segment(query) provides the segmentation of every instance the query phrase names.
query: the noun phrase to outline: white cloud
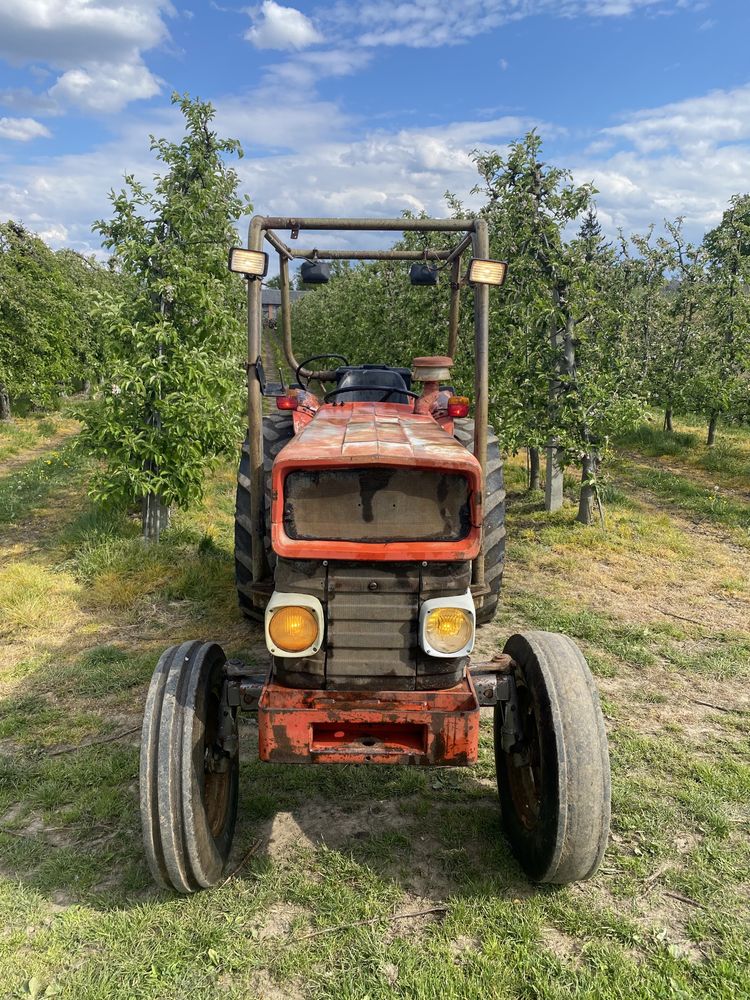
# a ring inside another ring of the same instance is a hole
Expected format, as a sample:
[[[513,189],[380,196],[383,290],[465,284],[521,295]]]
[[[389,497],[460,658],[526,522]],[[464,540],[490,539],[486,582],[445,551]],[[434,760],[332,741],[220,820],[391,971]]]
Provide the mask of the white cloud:
[[[513,115],[498,115],[434,125],[394,129],[369,127],[348,115],[339,105],[307,91],[302,95],[267,84],[257,90],[216,100],[218,133],[240,137],[248,156],[235,166],[259,214],[397,216],[405,209],[439,215],[447,213],[444,192],[451,189],[471,207],[477,207],[480,200],[467,194],[478,179],[470,154],[476,146],[500,149],[535,126],[546,141],[545,160],[572,167],[578,183],[593,181],[598,191],[599,217],[611,234],[619,225],[629,232],[684,214],[688,232],[695,239],[718,221],[731,195],[746,189],[750,172],[750,120],[745,103],[750,86],[632,113],[619,125],[594,134],[588,149],[578,155],[556,155],[554,143],[564,130],[559,126]],[[163,108],[137,118],[123,117],[118,139],[95,150],[5,165],[0,183],[0,217],[20,218],[29,226],[88,253],[98,245],[90,231],[91,219],[109,215],[107,190],[120,187],[123,172],[130,171],[147,182],[156,168],[145,137],[150,132],[174,139],[181,134],[180,113],[173,108]],[[358,237],[346,233],[331,245],[356,246]],[[652,133],[667,135],[667,145],[654,147],[648,140]],[[300,245],[313,246],[301,234]],[[734,123],[732,109],[744,125]],[[269,129],[269,107],[274,127]]]
[[[39,61],[65,68],[93,59],[119,61],[135,50],[150,49],[166,39],[168,33],[161,14],[173,12],[170,0],[126,0],[122,2],[103,0],[4,0],[0,6],[0,54],[13,63]]]
[[[750,139],[750,84],[727,91],[717,90],[702,96],[668,104],[658,108],[639,111],[629,115],[624,123],[604,130],[602,135],[613,140],[626,140],[644,153],[676,146],[680,147],[705,142],[712,144]]]
[[[244,35],[258,49],[300,50],[324,40],[309,18],[295,8],[282,6],[273,0],[264,0],[252,27]]]
[[[613,225],[631,230],[681,215],[696,238],[707,228],[718,223],[731,195],[747,190],[750,173],[750,84],[727,91],[714,91],[701,96],[630,114],[622,124],[602,130],[575,167],[574,173],[579,181],[593,180],[600,193],[596,198]]]
[[[0,138],[24,142],[39,138],[51,138],[51,132],[41,123],[32,118],[22,118],[0,117]]]
[[[72,104],[84,110],[109,113],[119,110],[132,100],[147,98],[159,92],[161,84],[143,63],[143,53],[167,40],[169,34],[163,16],[175,14],[170,0],[20,0],[3,0],[0,4],[0,55],[14,65],[41,63],[59,72],[58,80],[44,93],[37,94],[21,89],[6,91],[0,98],[8,107],[22,107],[31,112],[53,114]]]
[[[292,151],[243,160],[238,169],[257,211],[265,214],[365,216],[399,216],[404,210],[423,211],[439,216],[446,214],[445,190],[450,188],[463,198],[478,179],[469,151],[479,143],[501,146],[538,122],[508,116],[488,121],[447,123],[440,126],[403,129],[397,131],[371,130],[354,140],[334,137],[320,125],[326,114],[321,108],[311,108],[319,128],[311,128],[307,140],[297,144]]]
[[[348,76],[361,70],[372,60],[372,53],[363,50],[356,49],[329,49],[297,54],[285,61],[272,65],[267,72],[267,79],[271,85],[281,85],[291,87],[310,88],[319,80],[325,77]]]
[[[421,0],[409,4],[401,0],[368,0],[356,4],[341,0],[326,14],[333,22],[359,33],[358,43],[366,47],[400,45],[419,48],[459,44],[473,37],[511,22],[534,16],[581,17],[624,17],[640,11],[667,13],[700,1],[698,0],[465,0],[461,3],[447,4],[442,0]]]
[[[72,104],[84,110],[100,113],[115,113],[131,101],[149,98],[160,92],[160,82],[139,59],[130,63],[116,64],[91,63],[85,68],[79,68],[66,71],[49,90],[49,95],[63,104]]]

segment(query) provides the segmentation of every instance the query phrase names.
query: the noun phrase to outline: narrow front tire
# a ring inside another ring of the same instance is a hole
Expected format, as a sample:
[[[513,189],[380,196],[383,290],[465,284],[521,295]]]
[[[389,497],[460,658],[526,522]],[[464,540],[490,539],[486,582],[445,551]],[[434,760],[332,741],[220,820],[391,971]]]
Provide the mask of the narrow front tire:
[[[590,878],[599,866],[607,844],[610,819],[610,769],[606,731],[594,681],[582,652],[569,637],[555,633],[537,631],[513,635],[503,649],[512,658],[520,739],[512,746],[503,747],[503,720],[511,702],[495,707],[495,758],[504,829],[516,857],[531,881],[564,884]]]
[[[237,812],[239,764],[235,710],[227,705],[224,696],[224,653],[217,644],[193,641],[169,648],[161,657],[154,672],[147,697],[142,734],[140,769],[140,801],[144,848],[150,870],[157,883],[186,894],[218,883],[231,848]]]

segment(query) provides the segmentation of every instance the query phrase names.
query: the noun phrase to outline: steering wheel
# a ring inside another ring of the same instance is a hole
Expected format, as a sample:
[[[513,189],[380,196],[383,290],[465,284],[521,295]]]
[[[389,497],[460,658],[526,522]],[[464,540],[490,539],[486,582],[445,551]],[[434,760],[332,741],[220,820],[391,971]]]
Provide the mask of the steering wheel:
[[[396,393],[404,394],[415,399],[420,398],[420,394],[404,388],[374,384],[364,385],[338,387],[325,394],[323,402],[327,402],[332,398],[342,393],[358,391],[380,391],[385,392],[389,395]]]
[[[336,359],[341,361],[345,366],[349,366],[349,360],[340,354],[322,354],[307,358],[298,365],[295,371],[295,379],[299,384],[301,381],[301,371],[308,366],[311,362],[326,359]],[[305,385],[309,387],[309,378]]]

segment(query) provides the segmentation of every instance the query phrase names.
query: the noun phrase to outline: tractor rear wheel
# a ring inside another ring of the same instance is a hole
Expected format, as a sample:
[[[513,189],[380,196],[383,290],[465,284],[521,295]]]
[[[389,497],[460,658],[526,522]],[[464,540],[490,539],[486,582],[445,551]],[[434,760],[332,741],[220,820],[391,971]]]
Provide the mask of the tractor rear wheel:
[[[498,439],[492,430],[488,428],[485,504],[483,520],[482,543],[485,565],[485,583],[489,590],[476,612],[477,625],[487,624],[493,620],[498,609],[505,557],[505,495],[503,475],[503,462]],[[470,419],[454,420],[454,437],[473,453],[474,447],[474,421]]]
[[[606,733],[595,684],[583,654],[570,637],[541,631],[512,635],[503,649],[513,660],[520,742],[503,749],[503,714],[512,709],[512,703],[495,706],[495,758],[504,829],[519,863],[532,881],[562,884],[589,878],[597,871],[607,843],[610,818],[610,768]]]
[[[239,762],[235,711],[223,703],[225,655],[218,644],[194,641],[167,648],[157,664],[147,696],[142,733],[140,767],[140,807],[145,854],[156,883],[186,894],[215,884],[220,877],[231,847],[237,813]]]
[[[245,616],[254,621],[263,621],[264,611],[253,604],[252,595],[252,586],[254,582],[252,575],[250,469],[250,455],[249,434],[243,444],[237,480],[235,524],[235,576],[240,609]],[[265,500],[263,514],[266,557],[272,570],[275,562],[270,535],[270,509],[271,469],[276,456],[294,435],[292,417],[287,413],[273,413],[263,417],[263,425]]]

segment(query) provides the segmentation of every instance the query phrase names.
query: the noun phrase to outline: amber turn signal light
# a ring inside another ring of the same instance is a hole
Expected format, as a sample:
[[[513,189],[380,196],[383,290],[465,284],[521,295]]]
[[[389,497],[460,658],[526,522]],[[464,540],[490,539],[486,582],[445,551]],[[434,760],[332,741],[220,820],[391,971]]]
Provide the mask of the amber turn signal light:
[[[442,607],[431,611],[427,615],[425,621],[425,634],[428,641],[433,648],[439,652],[445,654],[455,653],[465,648],[471,642],[473,631],[473,621],[467,610],[460,608]]]
[[[313,611],[308,607],[289,605],[281,607],[275,611],[268,625],[268,631],[273,644],[283,651],[292,653],[307,650],[315,644],[318,637],[318,621]]]

